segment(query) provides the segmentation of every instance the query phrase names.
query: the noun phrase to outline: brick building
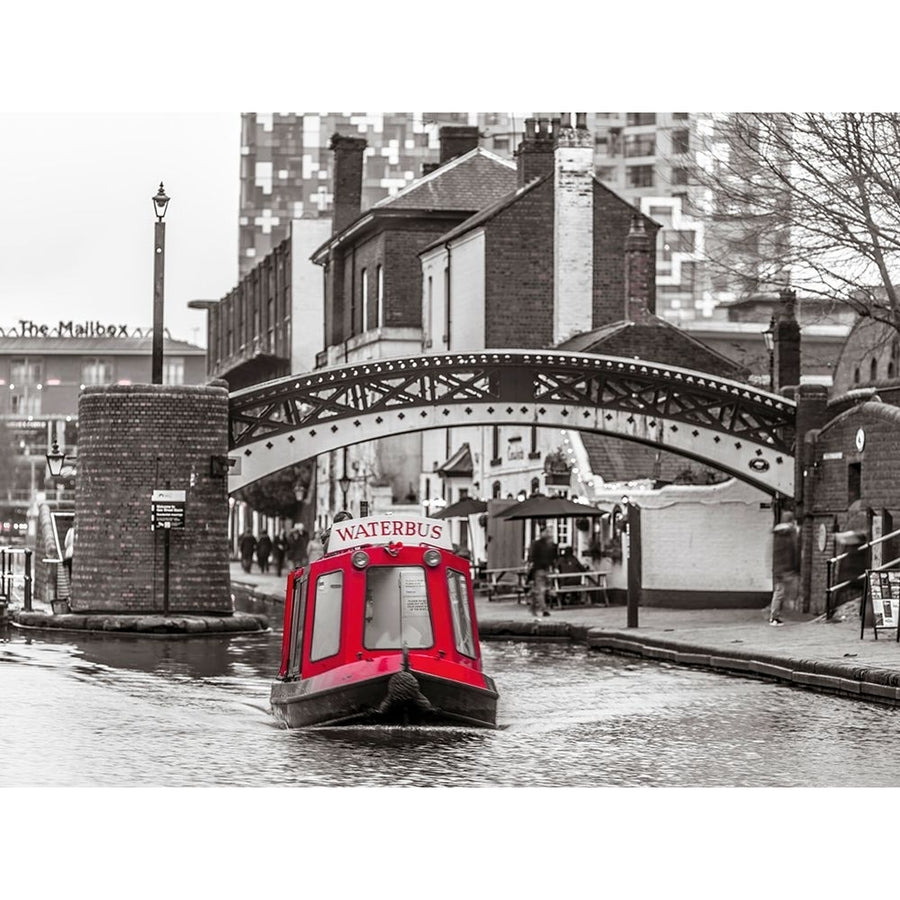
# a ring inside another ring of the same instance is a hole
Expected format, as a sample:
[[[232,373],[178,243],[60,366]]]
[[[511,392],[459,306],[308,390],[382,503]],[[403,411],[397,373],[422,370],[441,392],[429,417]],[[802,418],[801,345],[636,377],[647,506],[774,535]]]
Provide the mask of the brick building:
[[[516,166],[478,146],[478,129],[468,126],[442,127],[440,163],[394,196],[378,202],[364,213],[361,209],[365,140],[335,135],[331,143],[335,154],[334,181],[335,186],[333,234],[311,256],[322,269],[324,277],[324,348],[317,358],[317,367],[378,358],[418,354],[422,348],[422,271],[416,254],[430,242],[515,188]],[[355,480],[348,502],[375,498],[363,492],[373,486],[381,503],[416,503],[421,465],[421,449],[418,435],[412,434],[359,445],[319,461],[317,497],[323,523],[343,499],[336,494],[335,482],[345,474]]]

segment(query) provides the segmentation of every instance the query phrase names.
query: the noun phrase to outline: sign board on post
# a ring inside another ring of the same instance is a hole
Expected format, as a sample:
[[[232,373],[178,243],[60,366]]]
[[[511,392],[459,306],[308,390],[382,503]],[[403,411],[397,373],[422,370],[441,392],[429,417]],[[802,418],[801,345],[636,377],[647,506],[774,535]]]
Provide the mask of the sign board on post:
[[[867,570],[867,577],[868,594],[872,604],[873,616],[873,631],[877,640],[879,629],[898,629],[897,639],[900,640],[900,586],[900,570],[886,571],[877,571]]]
[[[151,499],[152,521],[152,528],[161,528],[170,529],[175,528],[184,529],[185,523],[186,490],[154,490]]]

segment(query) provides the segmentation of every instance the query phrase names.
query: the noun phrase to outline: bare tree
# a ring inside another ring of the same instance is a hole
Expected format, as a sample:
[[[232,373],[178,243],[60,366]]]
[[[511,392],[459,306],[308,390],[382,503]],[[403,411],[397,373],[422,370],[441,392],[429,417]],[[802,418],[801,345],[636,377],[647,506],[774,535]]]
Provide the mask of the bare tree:
[[[740,293],[791,287],[801,293],[845,304],[862,316],[870,317],[900,332],[900,312],[894,280],[900,267],[900,113],[734,113],[700,115],[698,129],[701,146],[696,169],[696,212],[708,220],[707,254],[712,273],[726,276]]]

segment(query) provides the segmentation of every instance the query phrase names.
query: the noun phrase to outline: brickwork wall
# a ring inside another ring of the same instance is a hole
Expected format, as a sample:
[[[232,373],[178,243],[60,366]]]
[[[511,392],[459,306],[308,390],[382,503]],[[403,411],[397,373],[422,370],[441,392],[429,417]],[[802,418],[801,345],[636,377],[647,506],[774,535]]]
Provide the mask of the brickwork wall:
[[[71,606],[74,611],[151,613],[163,611],[163,532],[151,530],[151,493],[155,489],[187,490],[185,529],[170,531],[169,612],[231,613],[227,526],[228,509],[226,479],[210,476],[210,456],[227,453],[228,393],[222,382],[204,386],[183,387],[148,385],[86,387],[79,401],[79,460],[75,509],[76,535]]]
[[[810,463],[804,489],[806,499],[809,596],[809,610],[818,614],[825,611],[826,560],[835,555],[834,533],[858,527],[865,521],[865,511],[870,508],[878,512],[887,508],[896,525],[900,524],[900,409],[882,403],[868,402],[849,410],[833,419],[817,434]],[[848,467],[855,463],[861,464],[860,498],[854,503],[848,491]],[[885,562],[900,554],[900,546],[885,547]],[[860,427],[865,433],[865,443],[862,451],[857,450],[856,437]],[[818,530],[821,524],[825,525],[825,549],[819,549]],[[822,459],[826,453],[832,458]]]
[[[519,198],[515,204],[499,213],[486,229],[485,346],[490,348],[515,347],[531,349],[551,346],[553,334],[553,187],[551,179],[547,179]]]
[[[630,230],[634,207],[595,180],[594,185],[594,224],[593,328],[626,319],[626,240]],[[647,306],[650,313],[656,312],[656,280],[655,265],[651,265],[647,277]],[[651,260],[655,260],[658,226],[645,217],[644,222],[648,240]]]

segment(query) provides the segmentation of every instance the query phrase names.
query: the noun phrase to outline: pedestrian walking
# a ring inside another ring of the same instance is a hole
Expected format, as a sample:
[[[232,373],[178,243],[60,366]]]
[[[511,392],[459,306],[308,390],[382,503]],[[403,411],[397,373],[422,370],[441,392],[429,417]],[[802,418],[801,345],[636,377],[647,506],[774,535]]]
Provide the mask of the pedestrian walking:
[[[769,619],[769,623],[775,627],[783,624],[781,616],[784,604],[792,607],[798,597],[800,564],[799,530],[794,521],[793,513],[786,511],[781,514],[781,521],[773,530],[773,557],[772,561],[773,583],[773,591]]]
[[[287,552],[287,536],[283,530],[279,535],[278,533],[272,542],[272,562],[278,576],[281,577],[285,559]]]
[[[239,545],[242,567],[245,572],[249,574],[252,567],[253,557],[256,550],[256,539],[252,533],[252,529],[248,526],[244,533],[240,538]]]
[[[546,600],[548,585],[548,574],[556,564],[557,556],[557,548],[551,539],[546,525],[541,525],[539,536],[531,545],[528,556],[531,568],[529,574],[533,582],[530,597],[530,603],[532,615],[550,616]]]
[[[256,557],[261,573],[265,574],[268,572],[269,560],[272,549],[272,542],[267,532],[264,532],[260,537],[257,543],[256,550]]]
[[[74,550],[74,539],[75,535],[73,524],[66,532],[64,540],[64,553],[63,564],[68,576],[69,581],[71,585]]]

